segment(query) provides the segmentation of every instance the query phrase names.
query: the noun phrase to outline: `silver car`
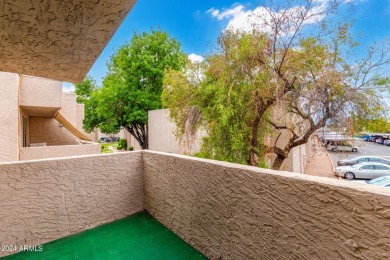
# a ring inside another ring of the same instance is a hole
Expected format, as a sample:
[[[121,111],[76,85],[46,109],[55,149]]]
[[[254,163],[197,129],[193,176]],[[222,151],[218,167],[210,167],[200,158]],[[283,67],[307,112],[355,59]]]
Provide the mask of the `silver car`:
[[[356,152],[360,149],[356,146],[354,146],[350,144],[346,143],[342,143],[340,144],[331,144],[327,146],[327,149],[333,152],[345,151],[350,152]]]
[[[344,166],[336,167],[335,171],[335,175],[338,176],[343,177],[350,180],[357,178],[366,179],[372,179],[377,178],[383,176],[390,175],[390,166],[385,164],[380,163],[368,162],[364,162],[366,163],[361,163],[350,166]]]
[[[374,162],[381,163],[385,164],[390,165],[390,160],[389,160],[375,156],[361,156],[357,157],[350,159],[339,160],[337,163],[338,166],[343,166],[352,165],[364,162]]]

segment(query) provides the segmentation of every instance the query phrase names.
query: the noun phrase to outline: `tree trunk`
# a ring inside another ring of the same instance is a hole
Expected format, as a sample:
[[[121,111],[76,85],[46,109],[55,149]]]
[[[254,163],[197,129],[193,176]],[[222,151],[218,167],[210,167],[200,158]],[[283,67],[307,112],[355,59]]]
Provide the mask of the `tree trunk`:
[[[258,166],[258,157],[259,155],[258,148],[259,150],[258,132],[260,122],[262,117],[268,108],[278,100],[278,99],[283,97],[287,93],[293,89],[295,81],[296,81],[296,77],[294,77],[291,83],[279,72],[278,74],[281,79],[285,82],[283,91],[275,95],[271,98],[265,101],[261,96],[258,89],[256,91],[254,95],[255,102],[259,102],[256,105],[256,114],[255,118],[253,122],[252,129],[251,145],[249,153],[247,164],[253,166]]]
[[[280,170],[281,167],[284,161],[287,157],[283,156],[278,154],[274,161],[272,165],[272,169],[275,170]]]
[[[124,127],[137,141],[143,150],[144,149],[148,149],[148,129],[147,124],[141,123],[137,124],[133,124],[124,126]]]
[[[252,130],[251,145],[249,152],[248,165],[254,166],[258,166],[258,155],[257,150],[259,146],[258,135],[258,129],[260,121],[260,116],[257,114],[252,126]]]
[[[268,149],[268,151],[276,154],[276,157],[271,166],[271,169],[275,170],[279,170],[281,167],[284,161],[288,156],[288,154],[291,148],[290,149],[287,147],[284,149],[279,148],[279,147],[274,146]],[[276,146],[276,143],[275,144]]]
[[[252,127],[251,144],[250,148],[249,153],[247,164],[253,166],[258,166],[258,156],[259,156],[258,152],[259,146],[258,135],[258,131],[261,118],[264,113],[264,109],[262,109],[262,107],[257,106],[256,109],[256,114]],[[258,98],[259,94],[257,90],[255,94],[256,98]]]
[[[285,148],[281,151],[275,151],[275,152],[277,156],[275,160],[272,165],[272,169],[276,170],[280,170],[280,168],[285,160],[287,159],[290,152],[293,148],[304,144],[308,141],[310,137],[317,129],[321,128],[324,124],[318,124],[310,129],[309,131],[305,133],[305,135],[298,139],[296,139],[292,138]]]

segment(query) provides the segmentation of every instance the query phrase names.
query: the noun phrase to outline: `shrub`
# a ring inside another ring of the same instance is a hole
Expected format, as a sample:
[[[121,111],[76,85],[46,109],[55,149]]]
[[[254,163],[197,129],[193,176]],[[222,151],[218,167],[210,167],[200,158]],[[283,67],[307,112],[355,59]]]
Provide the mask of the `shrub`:
[[[120,138],[118,142],[118,146],[122,147],[121,148],[122,150],[122,148],[126,150],[127,150],[127,143],[126,139],[124,139]]]
[[[122,145],[120,144],[118,144],[116,148],[118,149],[116,150],[121,150],[122,149]]]
[[[131,145],[128,149],[129,151],[133,151],[134,149]]]
[[[109,146],[107,145],[103,145],[105,144],[101,145],[101,153],[112,153],[113,151],[107,147]]]

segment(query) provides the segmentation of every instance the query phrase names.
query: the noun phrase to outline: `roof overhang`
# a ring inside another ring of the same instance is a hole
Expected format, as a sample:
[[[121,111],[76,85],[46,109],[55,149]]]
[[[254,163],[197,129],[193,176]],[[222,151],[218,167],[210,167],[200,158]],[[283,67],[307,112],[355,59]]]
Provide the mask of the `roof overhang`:
[[[56,114],[61,108],[62,107],[47,107],[29,106],[21,106],[22,111],[23,109],[24,114],[33,117],[54,117]]]
[[[13,0],[15,1],[3,1],[0,7],[0,71],[11,72],[76,83],[81,82],[95,61],[137,0],[57,0],[35,1]]]

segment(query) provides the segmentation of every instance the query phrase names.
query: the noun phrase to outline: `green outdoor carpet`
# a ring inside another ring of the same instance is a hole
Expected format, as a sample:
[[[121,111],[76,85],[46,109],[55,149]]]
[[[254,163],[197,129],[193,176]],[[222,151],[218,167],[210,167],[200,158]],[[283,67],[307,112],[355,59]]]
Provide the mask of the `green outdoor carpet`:
[[[146,212],[141,212],[126,218],[85,231],[81,233],[64,238],[42,245],[44,251],[38,252],[22,252],[3,258],[6,259],[86,259],[130,259],[186,259],[208,259],[201,254],[156,220]]]

